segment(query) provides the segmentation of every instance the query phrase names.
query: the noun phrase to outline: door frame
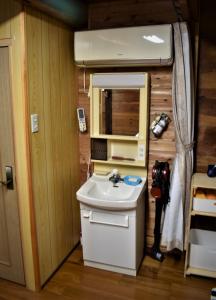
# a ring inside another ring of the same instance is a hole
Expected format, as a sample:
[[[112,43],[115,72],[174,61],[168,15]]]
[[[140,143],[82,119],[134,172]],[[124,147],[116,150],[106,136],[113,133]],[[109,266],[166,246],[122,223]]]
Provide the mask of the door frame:
[[[27,288],[34,291],[39,291],[41,288],[40,281],[39,258],[36,229],[36,223],[33,197],[30,155],[29,125],[28,118],[28,97],[26,55],[25,45],[24,18],[24,13],[20,13],[22,15],[18,17],[21,22],[21,30],[14,39],[10,38],[4,39],[0,39],[0,47],[8,47],[9,53],[9,71],[10,75],[11,97],[12,126],[14,150],[15,176],[17,191],[18,210],[20,227],[21,243],[23,258],[25,281]],[[23,144],[21,152],[23,153],[23,157],[20,159],[24,162],[18,166],[18,158],[20,158],[20,152],[17,147],[21,132]],[[18,108],[22,116],[18,117],[16,112]],[[20,101],[15,101],[15,99]]]
[[[1,172],[3,177],[1,177],[4,181],[4,171],[5,165],[9,164],[12,169],[12,176],[14,184],[12,190],[9,194],[6,192],[7,188],[2,186],[2,197],[3,205],[6,209],[2,212],[5,213],[6,229],[6,234],[8,238],[8,263],[2,262],[2,266],[1,269],[3,273],[3,278],[14,281],[23,285],[25,285],[25,276],[23,258],[23,253],[21,232],[20,219],[20,215],[18,195],[18,191],[16,181],[16,171],[15,154],[14,131],[13,113],[12,98],[12,92],[10,52],[10,46],[1,44],[0,48],[2,55],[5,55],[5,64],[4,69],[2,69],[3,74],[5,74],[5,83],[7,80],[7,91],[5,95],[9,98],[4,99],[2,103],[3,107],[5,106],[6,111],[6,118],[3,117],[5,123],[2,124],[3,128],[8,128],[8,132],[5,133],[9,135],[6,139],[6,148],[5,148],[2,143],[1,147],[3,147],[3,159],[1,168],[2,168]],[[7,210],[9,210],[12,209],[12,216],[17,224],[14,224],[11,228],[8,223],[10,221],[7,217]],[[18,242],[17,248],[17,252],[12,252],[15,245],[11,245],[10,236],[12,234],[14,234],[15,243]],[[6,164],[4,159],[6,149],[10,153]],[[13,276],[13,270],[17,275]],[[13,227],[18,225],[18,228]]]

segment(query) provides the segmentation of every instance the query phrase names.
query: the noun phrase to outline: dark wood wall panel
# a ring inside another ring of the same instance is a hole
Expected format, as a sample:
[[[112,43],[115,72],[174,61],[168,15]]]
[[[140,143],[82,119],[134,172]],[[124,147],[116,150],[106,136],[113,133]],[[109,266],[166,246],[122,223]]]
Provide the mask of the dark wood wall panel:
[[[216,90],[216,34],[215,36],[216,28],[215,16],[216,8],[216,3],[213,1],[206,0],[208,1],[201,1],[201,9],[200,32],[200,46],[199,65],[198,88],[197,111],[198,109],[197,120],[197,125],[196,129],[197,141],[196,170],[200,172],[206,172],[208,164],[216,164]]]
[[[89,28],[91,29],[108,28],[125,26],[135,26],[151,24],[156,24],[171,23],[176,22],[176,13],[171,0],[157,0],[153,1],[149,0],[126,0],[110,1],[102,1],[90,4],[89,9]],[[179,0],[178,5],[184,17],[184,19],[188,19],[189,15],[187,0]]]
[[[141,25],[152,24],[170,23],[176,21],[176,15],[171,1],[150,1],[141,1],[128,0],[124,1],[103,1],[89,4],[89,29],[94,29]],[[131,71],[148,72],[150,75],[150,122],[158,115],[162,112],[167,113],[172,120],[172,104],[171,91],[172,71],[172,67],[148,68],[143,67],[141,68],[124,68],[88,70],[86,74],[86,87],[88,90],[89,82],[89,73],[98,72],[110,72],[114,71],[123,72]],[[147,212],[147,245],[151,246],[153,242],[154,219],[155,211],[155,201],[149,191],[152,183],[151,176],[152,167],[156,159],[163,161],[168,161],[171,165],[175,154],[175,135],[172,121],[167,130],[160,139],[156,139],[153,134],[149,132],[148,187]],[[90,154],[90,142],[89,133],[84,134],[80,134],[80,145],[81,183],[86,180],[87,165]],[[89,127],[89,101],[87,93],[83,89],[83,70],[78,70],[78,79],[79,93],[78,97],[80,106],[83,106],[86,110],[87,121]],[[184,14],[188,16],[187,6],[185,1],[180,1]]]
[[[148,72],[150,76],[150,95],[149,99],[150,103],[150,122],[158,115],[162,112],[167,113],[172,120],[172,108],[171,89],[172,67],[150,68],[141,67],[143,68],[132,68],[98,69],[88,69],[85,74],[86,82],[85,81],[86,90],[84,90],[84,77],[83,70],[77,70],[78,90],[78,95],[79,105],[85,108],[88,130],[90,117],[88,92],[89,84],[89,74],[96,72],[135,72],[133,71],[142,72]],[[148,165],[148,189],[150,190],[152,180],[151,179],[151,173],[152,167],[156,159],[163,161],[168,161],[171,165],[175,154],[175,136],[173,124],[173,121],[171,121],[168,128],[160,139],[156,139],[149,131],[149,149],[148,156],[149,154]],[[90,141],[89,130],[88,132],[80,135],[80,154],[81,176],[81,180],[82,184],[86,180],[87,166],[90,154]],[[153,240],[154,221],[155,205],[155,201],[148,191],[147,208],[147,245],[151,247]]]
[[[81,184],[85,182],[87,178],[87,169],[90,156],[90,100],[88,96],[89,82],[89,73],[94,72],[89,69],[86,71],[77,68],[76,71],[77,88],[77,92],[78,106],[83,107],[85,110],[86,123],[87,127],[87,132],[83,133],[79,133],[79,139],[80,159],[80,180]],[[85,76],[84,74],[85,71]]]
[[[157,24],[172,23],[177,22],[177,15],[171,0],[149,1],[151,0],[114,0],[110,1],[106,0],[89,0],[89,29],[97,29]],[[199,83],[199,101],[198,105],[199,109],[195,127],[199,130],[198,136],[197,151],[198,156],[197,161],[197,170],[202,171],[206,165],[207,160],[210,162],[215,153],[215,142],[213,142],[215,134],[215,69],[216,60],[215,49],[216,42],[206,40],[206,32],[210,30],[212,39],[215,31],[211,24],[203,36],[201,40],[201,51],[199,61],[200,70]],[[88,70],[86,76],[86,87],[88,90],[89,78],[88,74],[92,72],[131,71],[149,72],[151,84],[150,93],[150,122],[158,115],[162,112],[166,112],[172,119],[172,97],[171,93],[172,71],[172,67],[150,68],[146,68],[124,68]],[[175,155],[175,132],[172,120],[167,130],[160,139],[156,139],[151,133],[149,134],[148,189],[150,189],[152,181],[151,176],[152,167],[156,159],[163,161],[168,161],[172,168],[172,162]],[[194,31],[193,22],[197,20],[199,10],[197,5],[198,1],[194,0],[180,0],[176,2],[184,21],[189,21],[192,29],[192,34]],[[90,144],[89,133],[80,135],[80,146],[81,182],[86,180],[87,163],[89,159],[90,151]],[[153,241],[153,237],[155,205],[154,200],[148,191],[147,232],[147,245],[151,246]],[[77,71],[78,87],[78,104],[86,109],[87,121],[89,126],[89,100],[86,92],[83,91],[83,71]],[[211,11],[210,1],[201,4],[205,6],[210,6],[209,11]],[[205,149],[208,144],[212,146],[212,149]],[[212,10],[212,14],[216,10]]]

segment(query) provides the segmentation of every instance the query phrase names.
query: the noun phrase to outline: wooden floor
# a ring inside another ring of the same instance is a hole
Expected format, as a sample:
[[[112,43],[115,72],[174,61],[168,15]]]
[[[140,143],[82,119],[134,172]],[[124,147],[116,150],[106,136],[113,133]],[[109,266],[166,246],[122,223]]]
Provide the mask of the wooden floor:
[[[197,300],[210,299],[210,292],[211,288],[216,287],[216,280],[192,276],[185,279],[183,276],[183,261],[176,261],[171,257],[167,257],[162,264],[147,256],[143,262],[137,277],[128,276],[83,266],[81,247],[79,246],[72,254],[69,258],[46,285],[40,293],[33,293],[18,285],[2,280],[0,280],[0,300],[10,300],[14,299],[19,300],[81,300],[127,300],[131,299],[144,300],[161,300],[165,299],[176,300]]]

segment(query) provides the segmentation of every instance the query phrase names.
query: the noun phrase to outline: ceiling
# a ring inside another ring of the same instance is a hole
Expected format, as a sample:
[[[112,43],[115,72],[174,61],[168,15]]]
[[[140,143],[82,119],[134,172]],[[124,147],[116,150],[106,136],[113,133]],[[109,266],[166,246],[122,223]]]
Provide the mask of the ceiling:
[[[110,25],[106,22],[110,18],[109,13],[113,10],[115,15],[119,9],[119,14],[124,13],[126,9],[131,7],[131,5],[137,7],[137,9],[142,8],[141,11],[137,11],[137,19],[139,17],[145,16],[143,10],[147,12],[148,18],[152,18],[157,17],[158,21],[163,23],[160,18],[166,18],[166,14],[174,14],[174,19],[178,21],[178,19],[187,21],[190,20],[196,20],[199,14],[198,9],[200,0],[19,0],[26,4],[33,6],[69,24],[74,28],[88,28],[91,22],[91,18],[95,19],[96,17],[100,19],[107,16],[104,24]],[[97,15],[93,14],[97,11]],[[160,10],[164,7],[164,9]]]
[[[64,21],[64,22],[68,23],[74,27],[83,27],[87,26],[88,16],[88,6],[87,1],[79,0],[22,0],[25,4],[33,6],[42,11],[46,12],[46,13]]]

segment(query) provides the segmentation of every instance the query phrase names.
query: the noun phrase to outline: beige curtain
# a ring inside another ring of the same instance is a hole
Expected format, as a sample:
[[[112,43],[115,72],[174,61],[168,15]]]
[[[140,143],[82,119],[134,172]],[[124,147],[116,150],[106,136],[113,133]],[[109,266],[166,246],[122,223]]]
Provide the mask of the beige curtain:
[[[190,190],[190,186],[193,169],[193,149],[194,127],[194,92],[193,69],[188,28],[186,23],[173,23],[174,35],[174,41],[175,59],[173,67],[172,97],[173,105],[173,115],[176,134],[176,155],[171,176],[170,193],[170,201],[166,209],[162,234],[162,244],[167,246],[167,250],[169,251],[175,248],[182,250],[184,249],[184,234],[185,226],[187,223],[189,210]]]

